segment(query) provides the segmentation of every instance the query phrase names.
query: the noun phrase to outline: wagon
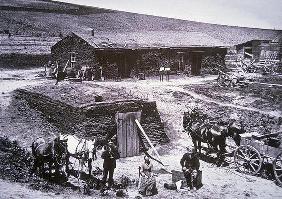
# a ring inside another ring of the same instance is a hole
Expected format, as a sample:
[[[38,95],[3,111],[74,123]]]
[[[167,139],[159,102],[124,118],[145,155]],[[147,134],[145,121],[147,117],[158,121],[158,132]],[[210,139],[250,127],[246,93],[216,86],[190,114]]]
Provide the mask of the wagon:
[[[272,164],[273,168],[273,172],[275,177],[277,181],[280,186],[282,185],[282,146],[280,146],[280,140],[276,138],[279,134],[256,135],[246,134],[241,134],[241,139],[240,146],[235,150],[234,155],[234,161],[235,165],[239,171],[247,174],[256,175],[261,169],[263,164],[267,162]]]
[[[248,85],[250,82],[250,80],[246,79],[242,73],[226,73],[219,70],[218,71],[218,75],[217,82],[219,86],[228,87],[236,87],[234,86],[244,87],[248,86]]]

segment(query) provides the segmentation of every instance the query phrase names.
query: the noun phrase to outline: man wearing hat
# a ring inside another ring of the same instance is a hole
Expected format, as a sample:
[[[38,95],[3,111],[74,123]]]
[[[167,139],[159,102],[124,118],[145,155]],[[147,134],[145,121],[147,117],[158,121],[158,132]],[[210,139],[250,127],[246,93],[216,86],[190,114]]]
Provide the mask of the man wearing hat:
[[[192,191],[193,187],[199,188],[197,187],[200,185],[197,185],[196,179],[199,172],[200,163],[198,158],[194,149],[187,148],[187,153],[184,154],[180,162],[184,176],[187,182],[187,185]]]
[[[107,177],[109,174],[108,185],[110,187],[112,186],[114,181],[113,180],[114,169],[116,168],[116,159],[119,159],[120,157],[119,153],[116,146],[111,141],[106,145],[105,146],[105,151],[102,153],[101,158],[104,159],[103,167],[104,169],[103,173],[103,177],[102,181],[104,185],[105,184],[107,179]]]

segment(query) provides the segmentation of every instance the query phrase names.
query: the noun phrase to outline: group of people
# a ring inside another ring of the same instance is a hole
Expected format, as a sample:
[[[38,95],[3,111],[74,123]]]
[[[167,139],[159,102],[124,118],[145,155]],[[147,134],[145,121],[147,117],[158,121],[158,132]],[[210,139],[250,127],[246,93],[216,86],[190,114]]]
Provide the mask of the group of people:
[[[144,156],[144,161],[139,168],[139,176],[138,191],[141,195],[148,196],[154,195],[158,193],[155,176],[152,171],[153,171],[153,165],[148,156]],[[197,178],[200,173],[199,169],[200,165],[199,159],[194,150],[189,150],[183,156],[180,161],[180,165],[182,166],[182,169],[187,185],[191,190],[195,188],[199,188],[199,183],[197,182]],[[102,182],[104,186],[108,183],[108,187],[112,187],[114,182],[113,177],[116,166],[116,160],[120,158],[120,156],[117,147],[112,143],[114,142],[110,142],[103,148],[105,149],[102,154],[100,158],[104,159],[103,168],[103,177]]]

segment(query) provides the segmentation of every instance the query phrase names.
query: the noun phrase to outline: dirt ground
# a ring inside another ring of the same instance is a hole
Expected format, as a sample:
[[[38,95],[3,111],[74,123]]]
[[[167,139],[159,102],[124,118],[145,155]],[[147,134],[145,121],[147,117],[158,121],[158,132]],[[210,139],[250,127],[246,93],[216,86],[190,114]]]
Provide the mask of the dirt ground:
[[[203,173],[203,187],[196,191],[189,191],[185,189],[178,191],[170,191],[163,188],[164,183],[171,183],[171,174],[160,172],[162,168],[168,171],[181,169],[179,162],[186,147],[192,144],[188,135],[183,132],[182,121],[183,113],[196,106],[205,111],[212,120],[227,120],[231,118],[244,123],[248,132],[255,131],[261,133],[282,131],[281,96],[282,87],[278,85],[269,85],[273,82],[267,82],[267,84],[251,85],[251,89],[229,88],[218,87],[215,80],[216,76],[196,77],[187,77],[179,75],[171,77],[169,82],[160,82],[158,77],[150,77],[145,80],[127,79],[120,82],[107,81],[101,82],[83,82],[81,86],[95,89],[95,84],[113,89],[119,89],[132,96],[156,101],[162,121],[165,125],[165,130],[171,141],[168,145],[156,146],[165,165],[164,167],[154,162],[158,191],[158,195],[149,198],[272,198],[282,198],[282,189],[272,181],[256,176],[245,175],[236,171],[232,163],[227,167],[217,167],[212,164],[201,161],[201,169]],[[47,80],[41,77],[43,69],[39,69],[7,71],[1,69],[0,82],[0,99],[1,105],[0,136],[6,136],[11,140],[17,140],[21,147],[30,150],[31,141],[40,136],[49,137],[58,133],[58,128],[47,122],[40,112],[30,109],[27,105],[20,103],[13,97],[13,90],[26,86],[30,87],[42,84],[55,84],[55,80]],[[7,180],[0,180],[0,198],[114,198],[114,192],[109,192],[107,196],[101,196],[98,191],[92,191],[91,196],[86,196],[78,191],[54,189],[50,190],[36,190],[27,183],[12,182]],[[125,158],[118,160],[114,178],[117,179],[123,175],[127,176],[132,180],[138,179],[138,167],[143,159],[142,155],[130,158]],[[127,198],[134,198],[138,195],[136,186],[132,185],[127,190]],[[74,83],[63,81],[58,86],[66,86],[79,83]],[[102,160],[98,159],[94,166],[102,167]]]

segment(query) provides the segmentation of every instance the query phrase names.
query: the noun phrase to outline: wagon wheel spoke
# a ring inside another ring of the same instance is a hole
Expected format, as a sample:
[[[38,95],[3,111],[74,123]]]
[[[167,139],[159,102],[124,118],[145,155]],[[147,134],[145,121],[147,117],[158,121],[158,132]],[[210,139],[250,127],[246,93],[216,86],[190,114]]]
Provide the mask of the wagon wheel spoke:
[[[245,153],[245,150],[242,150],[241,152],[245,158],[247,155],[247,153]]]
[[[260,164],[255,162],[253,164],[257,166],[258,168]]]
[[[256,155],[258,154],[255,153],[251,155],[250,158],[252,158]]]
[[[257,171],[256,170],[252,164],[250,164],[250,168],[251,167],[253,171]]]
[[[251,161],[259,161],[261,159],[256,158],[258,159],[251,159]]]

